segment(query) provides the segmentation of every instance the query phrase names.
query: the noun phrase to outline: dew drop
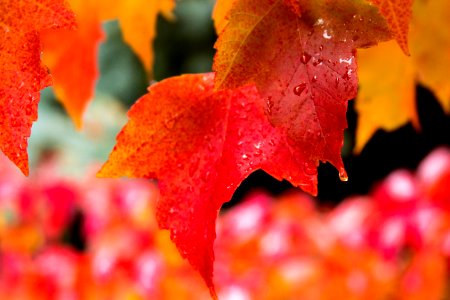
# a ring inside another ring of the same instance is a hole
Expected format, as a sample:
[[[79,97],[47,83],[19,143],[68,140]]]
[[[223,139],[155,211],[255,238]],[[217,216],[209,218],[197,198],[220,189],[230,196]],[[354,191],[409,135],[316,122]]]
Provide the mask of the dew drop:
[[[331,39],[332,37],[332,35],[327,31],[329,30],[324,30],[323,35],[324,38],[327,39]]]
[[[167,118],[169,119],[165,119],[164,122],[164,126],[168,129],[172,129],[174,125],[175,122],[174,119],[173,119]]]
[[[335,80],[335,86],[338,87],[339,81],[339,77],[336,77]]]
[[[323,51],[324,47],[325,46],[321,45],[319,47],[319,51]]]
[[[352,69],[347,69],[346,73],[342,75],[342,78],[345,80],[349,80],[351,76],[352,72]]]
[[[314,75],[311,81],[312,81],[312,83],[316,82],[318,79],[317,75]]]
[[[202,173],[201,178],[203,181],[207,182],[210,178],[210,173],[211,175],[210,171],[205,171],[207,172]]]
[[[248,158],[249,157],[245,154],[243,154],[242,157],[242,159],[247,160]]]
[[[301,57],[301,61],[303,64],[307,64],[310,60],[311,59],[311,55],[305,52],[304,52]]]
[[[348,176],[344,168],[340,168],[339,172],[339,176],[340,180],[345,182],[348,181]]]
[[[316,164],[312,161],[309,161],[304,163],[303,168],[304,172],[308,175],[316,175],[318,173]]]
[[[274,103],[271,96],[270,96],[266,98],[267,110],[267,112],[270,116],[272,113],[272,109],[274,105]]]
[[[299,85],[295,87],[293,91],[295,95],[300,96],[304,90],[305,90],[307,85],[305,84],[307,83],[303,83],[299,84]]]

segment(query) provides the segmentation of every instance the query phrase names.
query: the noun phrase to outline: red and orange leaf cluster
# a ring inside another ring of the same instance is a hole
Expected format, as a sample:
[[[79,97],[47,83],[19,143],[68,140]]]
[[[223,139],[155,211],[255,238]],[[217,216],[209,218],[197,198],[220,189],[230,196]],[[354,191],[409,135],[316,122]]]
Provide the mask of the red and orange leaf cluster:
[[[52,81],[47,70],[41,62],[41,42],[40,35],[42,31],[57,28],[73,29],[75,22],[73,13],[67,8],[62,0],[26,0],[22,1],[10,0],[1,0],[0,5],[0,64],[2,68],[0,75],[0,149],[21,169],[24,174],[28,174],[28,156],[27,151],[28,139],[30,135],[32,122],[37,119],[37,108],[40,90],[50,85]]]
[[[255,170],[262,169],[278,179],[285,179],[314,195],[317,190],[317,168],[320,161],[329,161],[337,167],[342,180],[348,180],[340,155],[346,123],[345,117],[347,101],[356,96],[357,85],[355,53],[356,48],[370,46],[391,37],[388,25],[375,7],[363,1],[349,1],[345,0],[308,2],[301,0],[297,11],[295,1],[273,0],[254,1],[250,0],[238,0],[229,2],[219,1],[215,10],[216,26],[220,32],[213,69],[217,72],[216,77],[210,74],[186,76],[169,79],[151,87],[148,95],[140,99],[130,111],[130,120],[118,137],[118,141],[108,161],[99,172],[100,176],[121,176],[158,178],[162,195],[156,210],[160,227],[170,229],[172,238],[180,251],[202,275],[214,296],[212,276],[214,252],[215,222],[220,206],[228,200],[241,181]]]

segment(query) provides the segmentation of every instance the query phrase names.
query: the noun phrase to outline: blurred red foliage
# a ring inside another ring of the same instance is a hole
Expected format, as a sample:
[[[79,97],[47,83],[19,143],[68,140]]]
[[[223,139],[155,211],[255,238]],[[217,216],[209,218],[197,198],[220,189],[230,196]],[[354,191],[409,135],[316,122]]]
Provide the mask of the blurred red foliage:
[[[220,299],[443,299],[448,297],[448,282],[450,250],[450,150],[442,148],[430,154],[422,163],[415,174],[405,170],[396,171],[379,184],[370,195],[349,198],[333,209],[326,211],[316,206],[312,197],[294,191],[276,199],[263,192],[255,192],[242,203],[223,213],[219,218],[216,244],[215,281]],[[0,299],[209,299],[209,292],[198,274],[182,259],[171,242],[167,231],[158,230],[154,217],[154,208],[159,196],[155,183],[143,180],[113,180],[97,179],[92,176],[77,182],[59,177],[51,164],[41,166],[37,175],[28,179],[9,167],[10,163],[0,158],[0,278]],[[86,248],[82,252],[62,243],[77,213],[82,215],[82,230]]]

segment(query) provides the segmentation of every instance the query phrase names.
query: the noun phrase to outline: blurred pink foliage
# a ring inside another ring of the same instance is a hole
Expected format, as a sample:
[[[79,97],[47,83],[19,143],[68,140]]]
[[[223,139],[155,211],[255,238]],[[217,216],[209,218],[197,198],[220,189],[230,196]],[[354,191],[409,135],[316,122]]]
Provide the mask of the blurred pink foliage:
[[[450,151],[442,147],[430,154],[422,163],[415,174],[406,170],[399,170],[391,174],[368,195],[349,198],[333,209],[325,211],[316,205],[311,197],[294,191],[276,199],[263,192],[255,192],[242,203],[223,213],[219,218],[216,245],[215,282],[220,300],[245,299],[443,299],[447,297],[450,250]],[[198,274],[182,259],[171,242],[167,232],[158,230],[154,216],[154,207],[159,196],[156,184],[143,180],[104,180],[89,176],[80,182],[56,176],[53,163],[43,164],[34,177],[27,179],[10,167],[10,163],[0,157],[0,299],[209,299],[209,292]],[[82,216],[82,234],[85,244],[85,250],[77,250],[62,242],[77,214]]]

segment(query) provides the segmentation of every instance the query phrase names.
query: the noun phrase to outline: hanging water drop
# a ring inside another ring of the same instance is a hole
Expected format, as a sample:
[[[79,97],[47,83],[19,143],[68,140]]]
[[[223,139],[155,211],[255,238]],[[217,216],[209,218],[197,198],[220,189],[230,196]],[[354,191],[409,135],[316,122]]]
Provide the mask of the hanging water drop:
[[[295,87],[293,91],[295,95],[300,96],[304,90],[305,90],[307,85],[305,84],[307,83],[303,83],[299,84],[299,85]]]
[[[329,30],[324,30],[323,35],[324,38],[327,39],[331,39],[332,37],[332,35],[327,31]]]
[[[345,182],[348,181],[348,176],[344,168],[340,168],[339,171],[339,176],[340,180]]]
[[[311,55],[305,52],[304,52],[301,57],[301,61],[303,64],[307,64],[310,60],[311,59]]]

